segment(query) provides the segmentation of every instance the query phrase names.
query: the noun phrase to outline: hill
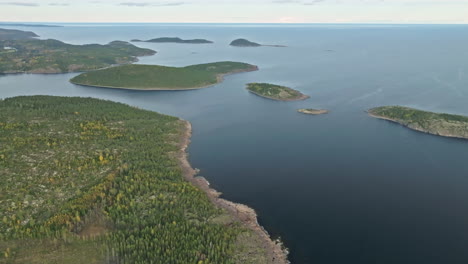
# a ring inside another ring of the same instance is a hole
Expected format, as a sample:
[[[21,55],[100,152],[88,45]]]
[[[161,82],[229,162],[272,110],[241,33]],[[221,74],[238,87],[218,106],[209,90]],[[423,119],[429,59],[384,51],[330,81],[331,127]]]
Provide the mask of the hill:
[[[236,39],[230,43],[231,46],[242,47],[258,47],[262,46],[261,44],[249,41],[250,40],[242,39]]]
[[[5,40],[25,39],[29,39],[34,37],[38,37],[38,35],[33,32],[27,31],[16,30],[10,29],[4,29],[0,28],[0,41]]]

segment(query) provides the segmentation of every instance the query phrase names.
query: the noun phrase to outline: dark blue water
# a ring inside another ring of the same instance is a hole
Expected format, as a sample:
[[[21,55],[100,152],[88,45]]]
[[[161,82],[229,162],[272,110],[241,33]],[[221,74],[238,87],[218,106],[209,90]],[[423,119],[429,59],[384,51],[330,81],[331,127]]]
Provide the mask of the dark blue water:
[[[468,263],[468,141],[444,138],[418,133],[388,122],[369,118],[364,111],[369,108],[382,105],[404,105],[430,110],[468,115],[468,26],[426,26],[258,25],[165,25],[113,26],[73,25],[62,28],[33,28],[42,38],[55,38],[72,43],[104,43],[114,40],[146,39],[165,36],[176,36],[184,38],[206,38],[217,42],[212,45],[192,45],[139,43],[139,45],[157,50],[157,55],[140,59],[140,63],[171,65],[178,66],[223,60],[235,60],[259,65],[261,71],[228,76],[223,84],[201,90],[176,92],[141,92],[81,87],[67,83],[75,74],[51,75],[8,75],[0,77],[0,97],[39,94],[98,97],[118,101],[184,118],[192,122],[194,130],[190,152],[190,162],[228,199],[250,205],[258,211],[261,223],[275,237],[280,236],[291,250],[290,260],[295,263],[341,264],[346,263],[380,264],[409,263]],[[309,100],[297,102],[279,102],[267,100],[250,94],[243,87],[251,81],[277,83],[295,88],[311,96]],[[288,48],[233,48],[226,44],[239,36],[263,43],[288,45]],[[310,116],[296,113],[296,109],[305,107],[330,109],[330,115]]]

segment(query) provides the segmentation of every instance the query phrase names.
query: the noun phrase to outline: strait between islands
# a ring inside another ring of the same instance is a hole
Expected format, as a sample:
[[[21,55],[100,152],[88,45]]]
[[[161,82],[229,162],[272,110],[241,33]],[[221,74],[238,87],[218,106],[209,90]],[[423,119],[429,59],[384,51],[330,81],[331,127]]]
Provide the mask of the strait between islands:
[[[466,116],[456,115],[444,113],[435,113],[402,106],[384,106],[373,108],[368,110],[368,114],[373,117],[397,123],[414,130],[426,133],[440,136],[457,138],[468,139],[468,117]]]

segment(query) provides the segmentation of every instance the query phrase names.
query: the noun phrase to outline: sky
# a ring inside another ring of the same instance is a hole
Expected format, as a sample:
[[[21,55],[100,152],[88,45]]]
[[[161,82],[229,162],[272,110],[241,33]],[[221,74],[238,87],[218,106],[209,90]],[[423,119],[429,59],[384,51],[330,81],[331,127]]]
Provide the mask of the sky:
[[[5,22],[111,22],[160,23],[376,23],[429,24],[468,24],[468,0],[135,0],[18,0],[0,0],[0,21]]]

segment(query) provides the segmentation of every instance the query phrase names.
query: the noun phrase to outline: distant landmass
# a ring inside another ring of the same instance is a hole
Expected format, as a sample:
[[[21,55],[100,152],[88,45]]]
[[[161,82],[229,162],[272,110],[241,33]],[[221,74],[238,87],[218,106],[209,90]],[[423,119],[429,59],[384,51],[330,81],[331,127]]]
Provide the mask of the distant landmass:
[[[285,47],[287,46],[279,45],[269,45],[261,44],[254,42],[250,41],[246,39],[240,38],[242,39],[237,39],[231,42],[230,44],[231,46],[240,47],[259,47],[263,46],[276,47]]]
[[[442,113],[436,113],[400,106],[382,106],[384,107],[379,107],[368,110],[370,116],[398,123],[404,126],[414,130],[435,135],[447,137],[461,138],[468,139],[468,117],[466,116],[457,115]]]
[[[33,32],[29,31],[25,31],[10,29],[4,29],[0,28],[0,41],[5,40],[11,40],[26,39],[30,39],[36,37],[38,37],[38,35]]]
[[[245,63],[225,61],[226,62],[219,62],[195,65],[184,67],[171,67],[155,65],[143,65],[135,64],[118,66],[80,74],[70,80],[74,84],[97,87],[140,90],[186,90],[203,88],[213,85],[222,81],[224,75],[258,70],[257,66]]]
[[[121,41],[114,41],[105,45],[94,44],[82,45],[72,45],[53,39],[43,40],[32,38],[37,36],[34,32],[15,30],[0,29],[0,73],[57,73],[74,72],[94,70],[118,64],[123,64],[137,61],[139,56],[146,56],[155,54],[156,52],[150,49],[139,48],[127,42]]]
[[[236,39],[230,43],[231,46],[244,47],[258,47],[262,46],[262,45],[258,43],[252,42],[246,39]]]
[[[0,23],[0,26],[13,26],[30,27],[64,27],[61,25],[52,25],[38,24],[34,24],[10,23]]]
[[[134,39],[130,41],[135,42],[143,42],[162,43],[173,43],[192,44],[209,44],[214,42],[204,39],[192,39],[186,40],[176,37],[160,37],[162,38],[157,38],[148,40],[144,40]]]
[[[265,83],[248,83],[247,86],[247,90],[257,95],[270,99],[284,101],[290,101],[303,100],[309,98],[309,96],[305,95],[298,91],[287,87],[273,84]]]

